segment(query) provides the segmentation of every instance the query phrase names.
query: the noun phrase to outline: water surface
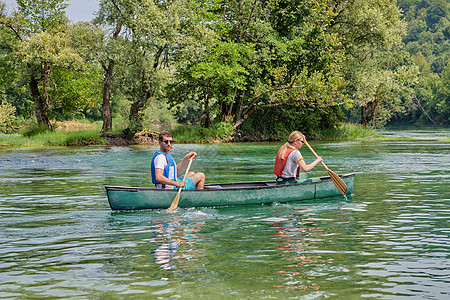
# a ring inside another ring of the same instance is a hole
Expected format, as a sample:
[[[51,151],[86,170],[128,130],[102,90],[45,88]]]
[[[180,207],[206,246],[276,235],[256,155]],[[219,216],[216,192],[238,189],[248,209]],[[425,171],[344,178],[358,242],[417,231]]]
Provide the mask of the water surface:
[[[275,205],[216,208],[180,209],[170,215],[165,211],[113,212],[109,209],[103,185],[151,186],[149,162],[156,146],[128,147],[101,147],[33,149],[0,148],[0,298],[13,299],[41,298],[88,299],[174,299],[406,299],[448,299],[450,295],[450,231],[448,223],[450,215],[450,142],[422,138],[409,141],[381,141],[313,142],[309,143],[332,170],[338,173],[356,173],[353,195],[347,201],[342,197]],[[218,145],[174,145],[173,155],[178,162],[190,149],[198,153],[191,168],[206,173],[208,183],[273,179],[273,160],[280,143],[243,143]],[[326,172],[319,164],[309,176],[324,176]],[[306,147],[301,150],[308,163],[314,158]]]

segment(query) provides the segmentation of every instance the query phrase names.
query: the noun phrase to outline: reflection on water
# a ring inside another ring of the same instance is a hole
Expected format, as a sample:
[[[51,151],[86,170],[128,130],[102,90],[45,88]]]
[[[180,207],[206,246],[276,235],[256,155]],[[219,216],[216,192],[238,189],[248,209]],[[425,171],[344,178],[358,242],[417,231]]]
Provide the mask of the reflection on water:
[[[157,237],[155,238],[155,242],[158,246],[153,253],[155,257],[155,262],[159,265],[161,269],[165,270],[169,270],[175,268],[174,261],[179,257],[176,257],[177,248],[181,241],[172,238],[174,231],[174,226],[177,224],[161,224],[156,226]]]
[[[446,299],[450,297],[449,220],[450,142],[416,140],[412,141],[382,141],[314,142],[313,146],[333,171],[340,173],[356,172],[353,197],[260,206],[190,209],[180,209],[171,214],[161,211],[117,213],[109,210],[103,184],[148,186],[150,181],[148,164],[156,147],[106,147],[0,150],[0,298],[15,299],[38,298],[58,298],[79,299],[108,298],[259,299],[263,298],[400,299]],[[198,154],[192,168],[206,173],[209,183],[248,180],[273,179],[273,155],[280,145],[276,143],[257,144],[203,145],[177,145],[173,155],[178,160],[192,147]],[[311,172],[311,176],[323,176],[326,171],[318,166]],[[306,161],[313,161],[314,155],[303,149]]]

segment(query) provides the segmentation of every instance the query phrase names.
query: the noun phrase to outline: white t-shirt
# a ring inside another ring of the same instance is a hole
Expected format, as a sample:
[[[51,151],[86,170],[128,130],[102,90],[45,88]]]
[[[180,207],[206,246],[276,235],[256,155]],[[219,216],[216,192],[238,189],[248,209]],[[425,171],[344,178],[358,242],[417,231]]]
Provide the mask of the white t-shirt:
[[[286,163],[282,171],[281,177],[285,178],[296,177],[298,168],[299,168],[298,163],[303,158],[299,150],[293,150],[289,155],[286,161]]]
[[[167,157],[163,154],[162,155],[161,153],[157,155],[154,161],[155,167],[155,169],[160,169],[164,170],[168,165],[168,161]],[[173,178],[177,178],[177,176],[176,167],[170,167],[169,172],[169,176],[168,178],[173,180]],[[172,185],[165,185],[165,188],[169,189],[173,189],[175,187]],[[157,188],[161,188],[162,184],[157,183],[156,186]]]

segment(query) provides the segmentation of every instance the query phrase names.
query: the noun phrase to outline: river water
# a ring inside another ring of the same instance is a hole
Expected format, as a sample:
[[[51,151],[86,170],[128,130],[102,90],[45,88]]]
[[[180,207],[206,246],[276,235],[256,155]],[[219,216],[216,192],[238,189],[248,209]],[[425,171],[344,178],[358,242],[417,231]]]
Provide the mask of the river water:
[[[412,140],[362,141],[323,141],[309,143],[335,173],[356,173],[353,195],[347,199],[340,197],[311,201],[260,206],[184,209],[169,214],[165,211],[112,212],[108,205],[103,185],[150,186],[149,162],[156,146],[25,149],[0,148],[0,298],[11,299],[256,299],[450,299],[450,142],[438,139],[450,136],[449,127],[436,129],[386,130],[386,135],[416,137]],[[175,145],[172,153],[178,162],[190,149],[198,153],[191,168],[206,173],[207,183],[273,179],[273,162],[279,143],[242,143],[211,145]],[[328,173],[319,165],[310,172],[310,176],[324,176]],[[305,146],[301,151],[308,163],[315,159]]]

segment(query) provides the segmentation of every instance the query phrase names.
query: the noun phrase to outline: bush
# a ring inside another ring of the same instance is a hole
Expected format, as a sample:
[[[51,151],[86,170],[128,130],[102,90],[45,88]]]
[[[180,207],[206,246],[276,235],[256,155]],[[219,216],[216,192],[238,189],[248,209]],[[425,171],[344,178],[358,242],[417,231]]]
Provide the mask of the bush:
[[[15,108],[10,104],[6,102],[7,103],[1,103],[0,106],[0,128],[6,127],[7,125],[11,125],[15,118]]]
[[[210,133],[209,134],[211,138],[216,138],[221,140],[222,141],[229,141],[234,133],[234,129],[232,124],[225,122],[215,123],[211,128],[209,128]]]

